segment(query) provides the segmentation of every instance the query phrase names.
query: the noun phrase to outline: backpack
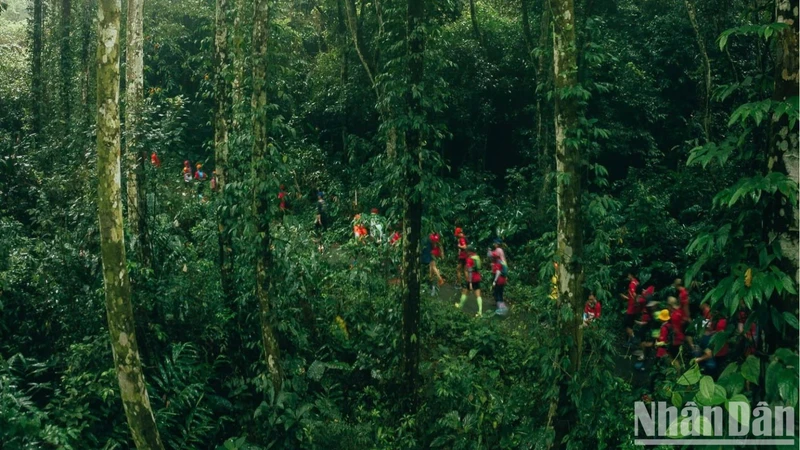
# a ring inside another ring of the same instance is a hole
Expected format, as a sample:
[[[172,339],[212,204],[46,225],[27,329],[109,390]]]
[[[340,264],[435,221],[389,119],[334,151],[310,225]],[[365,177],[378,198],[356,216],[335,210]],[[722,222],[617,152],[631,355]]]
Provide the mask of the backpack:
[[[505,261],[501,261],[500,263],[501,265],[501,275],[505,277],[509,276],[508,275],[508,266],[506,262]]]
[[[474,262],[474,269],[476,270],[480,270],[481,266],[481,262],[480,257],[476,254],[474,255],[472,255],[471,258]]]

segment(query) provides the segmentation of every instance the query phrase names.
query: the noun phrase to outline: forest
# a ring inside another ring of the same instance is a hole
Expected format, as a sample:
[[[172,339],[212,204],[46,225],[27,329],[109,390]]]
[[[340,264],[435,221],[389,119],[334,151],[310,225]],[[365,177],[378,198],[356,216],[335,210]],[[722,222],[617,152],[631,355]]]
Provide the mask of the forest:
[[[0,449],[486,449],[799,448],[800,416],[794,413],[800,395],[798,153],[800,72],[797,0],[0,0]],[[648,416],[661,421],[653,433],[646,427]],[[714,409],[719,423],[695,412]],[[666,406],[675,416],[653,414]]]

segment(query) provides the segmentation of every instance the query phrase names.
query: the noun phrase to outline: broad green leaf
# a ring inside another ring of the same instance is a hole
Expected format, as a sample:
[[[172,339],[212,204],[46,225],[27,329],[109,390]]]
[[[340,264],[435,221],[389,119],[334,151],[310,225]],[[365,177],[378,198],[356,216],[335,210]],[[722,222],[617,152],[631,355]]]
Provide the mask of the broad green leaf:
[[[700,392],[704,397],[709,398],[713,397],[715,385],[713,379],[709,376],[704,376],[700,379],[699,386]]]
[[[788,312],[784,312],[783,314],[783,318],[786,323],[790,326],[795,329],[800,329],[800,324],[798,324],[798,319],[796,315]]]
[[[696,384],[700,380],[702,376],[700,372],[699,366],[695,365],[684,373],[677,381],[677,384],[686,386],[687,385],[692,385]]]
[[[737,394],[732,396],[729,400],[725,402],[725,408],[732,417],[740,424],[749,426],[751,415],[751,409],[749,400],[743,394]]]
[[[678,392],[673,392],[671,399],[672,404],[677,408],[681,408],[683,405],[683,400],[681,396]]]
[[[742,376],[748,381],[757,385],[759,381],[760,371],[760,362],[754,355],[749,355],[743,364],[742,363],[741,372]]]
[[[770,400],[775,399],[778,394],[778,384],[780,377],[780,372],[782,368],[780,363],[774,361],[769,364],[767,368],[765,376],[765,387],[767,401],[772,401]]]

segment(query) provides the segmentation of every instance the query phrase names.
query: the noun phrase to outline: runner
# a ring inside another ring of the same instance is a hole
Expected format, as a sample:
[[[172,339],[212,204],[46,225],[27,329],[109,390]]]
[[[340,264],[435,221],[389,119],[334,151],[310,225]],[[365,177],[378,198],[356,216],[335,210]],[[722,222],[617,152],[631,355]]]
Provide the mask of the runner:
[[[627,300],[627,306],[624,324],[628,338],[627,346],[633,344],[634,336],[633,327],[636,317],[640,311],[637,304],[637,293],[639,284],[638,280],[634,277],[633,273],[629,272],[627,276],[629,282],[627,294],[620,294],[621,299]]]
[[[280,190],[277,196],[279,200],[279,208],[282,213],[286,213],[289,209],[288,200],[288,195],[285,190],[285,185],[281,184],[280,186]]]
[[[381,217],[377,208],[372,208],[370,213],[369,220],[369,227],[371,235],[377,244],[381,244],[386,238],[386,221]]]
[[[187,159],[185,162],[184,160],[184,167],[182,171],[183,176],[186,183],[190,183],[193,179],[193,175],[190,163]]]
[[[325,208],[324,192],[320,191],[317,194],[316,211],[315,220],[314,226],[317,234],[318,244],[318,249],[321,253],[325,250],[322,241],[322,234],[327,228],[327,220]]]
[[[507,282],[507,267],[504,260],[502,258],[502,252],[496,249],[492,254],[493,261],[492,265],[493,281],[493,294],[497,307],[496,314],[501,315],[505,315],[509,312],[507,306],[504,300],[504,289]]]
[[[440,234],[434,232],[429,235],[429,242],[431,246],[431,260],[429,266],[429,276],[431,280],[438,279],[438,286],[442,286],[445,282],[437,266],[437,260],[440,260],[444,258],[444,252],[440,240]]]
[[[680,354],[680,350],[684,343],[685,339],[685,335],[684,328],[685,324],[683,311],[678,300],[674,297],[668,297],[667,301],[670,312],[670,322],[672,326],[673,339],[669,348],[669,352],[675,362]]]
[[[586,326],[601,317],[601,303],[597,299],[593,291],[589,296],[585,304],[583,318],[583,325]]]
[[[709,311],[709,315],[710,319],[704,321],[705,326],[703,335],[700,341],[701,354],[694,358],[694,361],[700,365],[704,373],[715,378],[724,366],[726,362],[728,351],[728,345],[726,342],[715,355],[712,343],[713,336],[720,332],[725,332],[727,325],[727,319],[720,317],[718,313]]]
[[[456,273],[456,282],[458,286],[461,282],[462,273],[465,277],[465,281],[469,281],[466,277],[466,269],[467,251],[467,247],[468,243],[462,229],[458,226],[455,230],[455,235],[457,238],[458,257],[458,261]]]
[[[468,294],[471,290],[475,292],[478,309],[476,317],[480,317],[482,314],[482,300],[480,288],[481,277],[480,270],[480,259],[471,247],[468,247],[466,251],[465,268],[466,266],[466,279],[463,286],[460,302],[455,304],[455,306],[462,309],[468,297]]]
[[[161,162],[156,152],[152,152],[151,157],[151,164],[156,168],[160,168],[161,164]]]

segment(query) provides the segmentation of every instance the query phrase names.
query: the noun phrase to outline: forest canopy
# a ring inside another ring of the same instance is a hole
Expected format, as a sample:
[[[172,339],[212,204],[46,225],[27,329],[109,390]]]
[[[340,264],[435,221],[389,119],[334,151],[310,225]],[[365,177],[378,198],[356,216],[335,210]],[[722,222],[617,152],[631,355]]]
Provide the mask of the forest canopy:
[[[750,425],[746,439],[761,439],[766,418],[797,407],[800,395],[798,225],[799,32],[796,0],[76,0],[0,0],[0,449],[428,449],[639,448],[641,411],[669,405],[683,412],[716,406],[727,421]],[[686,437],[730,440],[726,449],[747,446],[730,429],[680,416],[659,437],[691,449]],[[798,448],[799,414],[788,427],[772,429],[775,447]]]

